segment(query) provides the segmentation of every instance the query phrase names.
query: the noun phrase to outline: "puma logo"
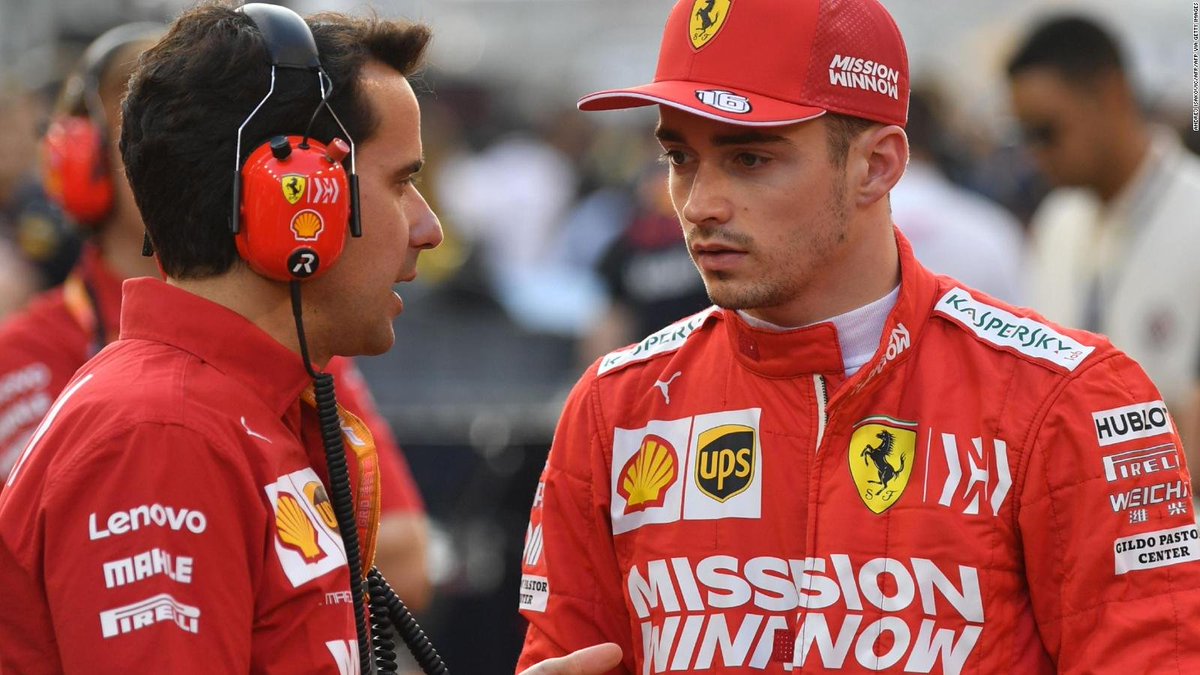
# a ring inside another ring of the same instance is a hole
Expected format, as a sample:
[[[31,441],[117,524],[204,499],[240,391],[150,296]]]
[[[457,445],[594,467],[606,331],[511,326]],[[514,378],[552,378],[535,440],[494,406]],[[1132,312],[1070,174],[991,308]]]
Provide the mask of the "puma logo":
[[[680,376],[682,375],[682,371],[678,371],[665,381],[656,380],[655,385],[661,392],[667,405],[670,405],[669,388],[672,382]]]
[[[260,439],[265,441],[269,443],[273,443],[270,439],[250,429],[247,424],[244,415],[240,419],[241,424],[246,432],[248,436]]]

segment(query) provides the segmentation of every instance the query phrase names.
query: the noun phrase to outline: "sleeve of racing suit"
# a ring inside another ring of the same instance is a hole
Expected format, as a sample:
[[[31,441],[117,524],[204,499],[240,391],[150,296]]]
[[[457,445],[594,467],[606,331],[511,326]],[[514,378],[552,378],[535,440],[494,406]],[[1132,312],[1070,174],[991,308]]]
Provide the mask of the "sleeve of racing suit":
[[[631,673],[634,667],[630,626],[623,599],[621,575],[614,549],[608,510],[610,479],[605,449],[607,430],[597,424],[599,412],[589,376],[585,376],[570,394],[559,422],[550,453],[533,501],[523,557],[519,607],[529,626],[516,672],[548,659],[602,642],[616,642],[624,650],[623,665],[610,673]]]
[[[1019,518],[1028,581],[1039,631],[1046,647],[1062,673],[1200,673],[1200,547],[1182,447],[1161,396],[1137,364],[1119,352],[1081,372],[1058,389],[1035,428]]]
[[[228,450],[194,430],[167,424],[142,423],[108,438],[101,438],[50,479],[42,504],[43,562],[42,576],[64,672],[124,675],[137,672],[189,674],[249,672],[257,579],[261,577],[267,514],[241,452]]]

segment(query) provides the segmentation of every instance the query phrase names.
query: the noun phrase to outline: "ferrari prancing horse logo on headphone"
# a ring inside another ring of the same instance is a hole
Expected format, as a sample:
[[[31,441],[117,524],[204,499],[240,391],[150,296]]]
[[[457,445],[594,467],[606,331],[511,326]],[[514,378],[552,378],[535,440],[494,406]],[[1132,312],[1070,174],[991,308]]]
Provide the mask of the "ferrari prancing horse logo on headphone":
[[[299,174],[285,174],[282,179],[281,186],[284,196],[290,204],[295,205],[304,195],[307,183],[307,176]]]

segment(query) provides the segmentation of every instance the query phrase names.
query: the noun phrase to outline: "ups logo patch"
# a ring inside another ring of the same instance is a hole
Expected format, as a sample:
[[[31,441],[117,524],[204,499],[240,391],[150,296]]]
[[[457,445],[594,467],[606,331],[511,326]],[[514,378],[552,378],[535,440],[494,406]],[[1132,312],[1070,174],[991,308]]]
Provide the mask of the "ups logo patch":
[[[699,434],[695,474],[695,482],[702,493],[722,503],[746,490],[750,485],[755,474],[755,428],[739,424],[725,424],[705,431]]]

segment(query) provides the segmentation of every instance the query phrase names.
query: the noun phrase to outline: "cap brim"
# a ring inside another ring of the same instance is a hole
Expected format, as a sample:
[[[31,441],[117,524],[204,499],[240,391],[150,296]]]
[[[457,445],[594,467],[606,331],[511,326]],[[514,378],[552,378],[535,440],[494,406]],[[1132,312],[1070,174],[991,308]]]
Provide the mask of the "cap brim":
[[[779,126],[811,120],[825,113],[825,109],[782,101],[746,91],[705,83],[682,81],[660,81],[630,88],[600,91],[583,97],[577,103],[579,109],[585,111],[615,110],[659,104],[668,106],[718,121],[747,126]],[[700,97],[702,93],[711,93],[709,97],[718,99],[717,104],[703,102]],[[717,105],[724,100],[736,104],[723,107]],[[747,108],[743,112],[735,109],[743,105]],[[730,95],[725,98],[721,93]]]

